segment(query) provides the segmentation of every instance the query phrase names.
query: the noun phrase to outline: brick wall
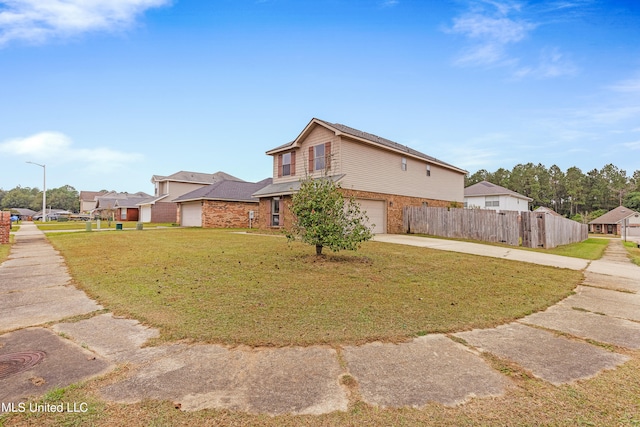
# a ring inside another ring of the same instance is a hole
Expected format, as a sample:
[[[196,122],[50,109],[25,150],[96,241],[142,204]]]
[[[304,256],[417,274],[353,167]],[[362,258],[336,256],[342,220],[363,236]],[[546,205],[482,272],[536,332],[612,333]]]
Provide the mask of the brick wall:
[[[406,232],[403,229],[403,207],[408,206],[423,206],[424,202],[430,207],[447,207],[451,206],[452,202],[448,201],[387,194],[353,190],[342,189],[343,194],[347,197],[353,197],[359,199],[384,200],[386,205],[387,227],[387,233],[397,234]],[[270,208],[271,198],[262,198],[260,202],[259,210],[261,219],[259,223],[259,228],[275,228],[270,226]],[[284,221],[283,227],[286,227],[291,224],[292,216],[289,206],[291,202],[291,196],[284,196],[284,206],[282,214]]]
[[[0,244],[9,244],[9,237],[11,225],[11,213],[7,211],[2,211],[0,214]]]
[[[260,218],[258,228],[264,229],[271,228],[277,229],[280,228],[285,228],[291,224],[293,217],[290,208],[291,200],[291,196],[281,196],[280,213],[280,219],[281,227],[271,227],[271,204],[272,198],[261,198],[259,204],[258,210]]]
[[[249,228],[249,211],[254,211],[254,218],[252,222],[252,227],[257,228],[259,223],[260,213],[258,203],[246,202],[210,201],[205,200],[202,207],[202,227],[207,228]]]
[[[349,190],[343,189],[342,192],[347,197],[353,197],[359,199],[384,200],[386,204],[387,222],[387,233],[395,234],[404,233],[403,226],[403,208],[406,206],[422,206],[425,202],[430,207],[446,207],[450,206],[452,202],[448,201],[430,199],[370,192],[365,191]]]
[[[177,203],[169,202],[158,202],[153,204],[151,208],[151,222],[156,223],[178,223],[178,207]]]

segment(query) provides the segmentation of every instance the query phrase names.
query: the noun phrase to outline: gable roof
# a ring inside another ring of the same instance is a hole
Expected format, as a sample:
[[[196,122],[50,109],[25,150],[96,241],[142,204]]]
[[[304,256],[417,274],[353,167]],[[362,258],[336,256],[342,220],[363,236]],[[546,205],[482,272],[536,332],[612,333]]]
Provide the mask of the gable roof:
[[[464,197],[494,196],[499,195],[506,195],[530,201],[534,200],[533,199],[501,186],[491,183],[487,181],[481,181],[464,189]]]
[[[639,213],[623,206],[619,206],[603,215],[588,223],[591,224],[615,224],[620,222],[626,218],[636,215],[640,215]]]
[[[83,201],[95,201],[95,197],[101,196],[107,193],[107,191],[80,191],[79,195],[79,199]]]
[[[420,152],[409,147],[376,135],[361,131],[351,127],[337,123],[333,123],[319,119],[313,118],[296,139],[288,143],[267,151],[266,154],[271,155],[294,148],[301,145],[301,141],[317,126],[321,126],[333,132],[339,136],[344,135],[355,140],[384,149],[396,152],[413,157],[465,174],[467,171]]]
[[[534,210],[534,212],[538,212],[552,215],[554,216],[563,217],[563,216],[552,209],[547,207],[541,206]]]
[[[127,193],[109,192],[101,196],[96,197],[96,210],[113,209],[117,207],[136,207],[136,204],[151,197],[149,194],[142,192],[132,193],[134,194]]]
[[[204,184],[210,184],[225,180],[244,182],[243,180],[221,171],[212,174],[186,171],[180,171],[168,176],[153,175],[152,180],[153,183],[163,181],[169,181]]]
[[[251,196],[253,193],[271,184],[273,179],[268,178],[256,183],[242,181],[228,180],[223,180],[195,190],[180,196],[172,201],[175,202],[181,202],[201,200],[219,200],[230,201],[257,202],[259,200]]]

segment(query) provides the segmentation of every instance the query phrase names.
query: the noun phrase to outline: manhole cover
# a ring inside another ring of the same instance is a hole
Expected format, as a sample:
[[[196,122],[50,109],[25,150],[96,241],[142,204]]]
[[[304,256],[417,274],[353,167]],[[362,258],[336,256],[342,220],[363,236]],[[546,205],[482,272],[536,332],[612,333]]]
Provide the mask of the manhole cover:
[[[10,353],[8,354],[0,355],[0,379],[4,379],[14,374],[27,370],[40,363],[44,358],[46,354],[42,351],[28,351],[24,352]]]

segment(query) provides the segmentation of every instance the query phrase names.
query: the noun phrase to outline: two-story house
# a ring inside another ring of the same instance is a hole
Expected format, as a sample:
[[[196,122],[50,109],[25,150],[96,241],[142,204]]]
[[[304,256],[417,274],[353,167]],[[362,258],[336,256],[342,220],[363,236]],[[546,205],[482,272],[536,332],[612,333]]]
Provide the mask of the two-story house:
[[[343,125],[329,122],[314,118],[293,141],[265,152],[273,158],[273,183],[253,194],[260,199],[259,208],[260,228],[285,227],[292,221],[289,206],[291,196],[300,188],[300,181],[308,176],[315,178],[326,177],[339,183],[345,196],[354,197],[366,212],[374,233],[402,233],[403,206],[462,206],[465,170],[459,168],[390,140]]]
[[[200,188],[225,180],[237,181],[244,182],[240,179],[221,171],[212,174],[184,171],[180,171],[168,176],[164,176],[154,175],[151,181],[155,186],[154,196],[147,199],[139,203],[140,213],[140,221],[147,223],[151,222],[158,223],[166,222],[175,224],[178,220],[178,205],[174,200],[185,194],[189,193]]]

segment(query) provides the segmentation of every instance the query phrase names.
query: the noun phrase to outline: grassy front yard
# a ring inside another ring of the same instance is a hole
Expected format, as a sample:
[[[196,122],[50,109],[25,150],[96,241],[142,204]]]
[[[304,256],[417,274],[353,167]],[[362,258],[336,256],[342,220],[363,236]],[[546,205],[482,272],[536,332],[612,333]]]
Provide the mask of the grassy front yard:
[[[161,330],[161,340],[187,340],[235,345],[270,346],[359,343],[377,340],[398,341],[426,333],[447,332],[498,325],[543,309],[567,296],[582,278],[581,273],[536,265],[369,241],[359,252],[315,257],[314,248],[298,243],[289,245],[282,237],[238,234],[222,230],[196,229],[164,229],[131,233],[83,233],[49,234],[48,238],[64,255],[75,281],[92,297],[116,314],[132,317]]]
[[[624,245],[629,253],[631,259],[633,263],[640,266],[640,248],[638,248],[638,244],[633,242],[623,242]]]

